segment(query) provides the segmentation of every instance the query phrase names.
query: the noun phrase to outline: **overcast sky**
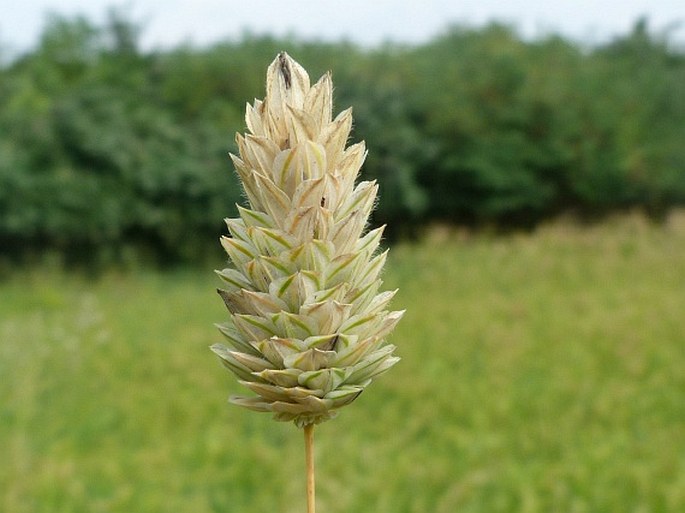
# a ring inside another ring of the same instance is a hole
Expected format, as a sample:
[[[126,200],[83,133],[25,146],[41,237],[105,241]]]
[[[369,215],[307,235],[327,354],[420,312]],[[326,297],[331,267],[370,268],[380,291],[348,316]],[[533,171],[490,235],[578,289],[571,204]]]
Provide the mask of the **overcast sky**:
[[[279,0],[275,1],[247,0],[130,0],[126,1],[94,0],[0,0],[0,45],[12,53],[25,51],[35,44],[46,19],[46,13],[51,11],[67,15],[84,14],[97,23],[102,21],[108,6],[124,6],[134,20],[145,23],[142,41],[145,48],[168,47],[184,42],[202,45],[228,38],[237,39],[245,29],[257,34],[282,35],[292,33],[303,39],[337,40],[345,38],[364,45],[375,45],[385,41],[419,43],[427,40],[452,23],[463,23],[476,26],[495,20],[513,24],[526,38],[556,32],[578,41],[597,43],[629,31],[637,18],[647,15],[652,30],[662,30],[679,21],[684,24],[673,31],[673,39],[685,44],[685,0],[408,0],[404,1],[374,0]]]

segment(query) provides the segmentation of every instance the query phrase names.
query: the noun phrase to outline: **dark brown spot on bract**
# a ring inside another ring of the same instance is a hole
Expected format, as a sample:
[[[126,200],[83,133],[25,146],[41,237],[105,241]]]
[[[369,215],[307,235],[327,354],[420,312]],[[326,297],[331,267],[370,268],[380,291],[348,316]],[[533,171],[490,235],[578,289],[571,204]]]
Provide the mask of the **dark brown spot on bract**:
[[[290,89],[292,83],[291,80],[291,72],[287,58],[286,53],[282,51],[279,55],[279,67],[285,83],[286,89]]]

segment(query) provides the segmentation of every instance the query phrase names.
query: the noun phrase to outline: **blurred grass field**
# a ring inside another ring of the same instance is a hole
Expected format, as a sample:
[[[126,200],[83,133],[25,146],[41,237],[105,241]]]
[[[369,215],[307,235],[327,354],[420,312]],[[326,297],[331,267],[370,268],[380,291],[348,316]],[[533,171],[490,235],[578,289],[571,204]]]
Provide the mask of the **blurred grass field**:
[[[318,504],[322,512],[424,513],[481,512],[685,512],[685,213],[679,212],[658,227],[632,214],[587,227],[558,221],[529,234],[489,236],[434,229],[422,242],[393,247],[385,275],[386,288],[401,288],[393,304],[408,311],[392,338],[403,361],[332,421],[316,429]],[[111,272],[94,280],[80,274],[45,270],[21,271],[0,284],[0,511],[11,513],[184,512],[300,512],[305,510],[302,433],[293,426],[226,404],[227,395],[241,390],[206,347],[220,338],[212,324],[226,317],[210,270]]]

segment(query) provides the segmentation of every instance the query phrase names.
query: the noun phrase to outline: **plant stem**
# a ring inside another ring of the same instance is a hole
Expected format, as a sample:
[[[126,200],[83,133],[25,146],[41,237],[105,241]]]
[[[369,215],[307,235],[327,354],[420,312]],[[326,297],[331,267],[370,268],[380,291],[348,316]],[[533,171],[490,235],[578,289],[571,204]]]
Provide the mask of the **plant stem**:
[[[306,465],[307,469],[307,513],[315,513],[315,479],[313,437],[314,424],[307,424],[304,428]]]

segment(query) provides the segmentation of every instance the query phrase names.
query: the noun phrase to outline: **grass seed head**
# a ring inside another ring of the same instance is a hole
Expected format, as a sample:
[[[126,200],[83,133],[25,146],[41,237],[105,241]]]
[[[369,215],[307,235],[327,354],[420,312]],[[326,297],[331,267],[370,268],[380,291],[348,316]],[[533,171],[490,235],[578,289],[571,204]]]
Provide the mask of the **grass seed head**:
[[[220,240],[229,257],[229,267],[219,272],[225,287],[219,291],[231,318],[219,328],[228,343],[211,346],[224,364],[254,396],[231,398],[231,402],[256,411],[273,413],[276,420],[293,421],[301,427],[333,418],[339,408],[353,402],[370,383],[398,361],[386,339],[403,314],[386,308],[394,292],[381,292],[380,273],[387,254],[377,252],[383,229],[365,230],[379,190],[375,182],[355,182],[367,153],[363,142],[346,147],[352,124],[351,108],[333,118],[332,81],[328,72],[312,86],[306,70],[283,51],[267,69],[265,99],[246,106],[247,134],[236,134],[239,156],[231,156],[250,206],[239,208],[239,218],[226,220],[231,235]]]

